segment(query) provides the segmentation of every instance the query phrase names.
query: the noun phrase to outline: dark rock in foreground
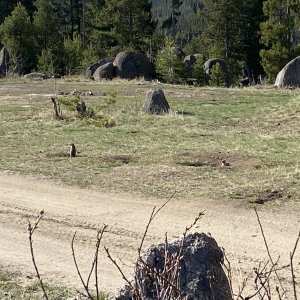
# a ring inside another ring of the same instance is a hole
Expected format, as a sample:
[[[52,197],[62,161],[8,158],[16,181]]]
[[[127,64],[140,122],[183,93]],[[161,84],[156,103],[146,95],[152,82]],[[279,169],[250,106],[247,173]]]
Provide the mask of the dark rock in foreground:
[[[223,254],[221,250],[214,239],[203,233],[195,233],[187,236],[183,242],[182,250],[181,254],[182,256],[180,268],[180,290],[181,296],[185,296],[185,299],[202,300],[231,300],[232,298],[229,283],[221,265],[223,261]],[[165,244],[159,244],[148,249],[142,257],[152,269],[156,269],[156,272],[160,272],[164,269],[165,259]],[[151,276],[144,278],[141,298],[150,300],[158,299],[156,292],[155,282],[151,281]],[[135,299],[133,294],[129,286],[125,285],[112,299],[117,300],[130,300]],[[168,258],[179,253],[182,242],[182,238],[174,241],[168,244]]]

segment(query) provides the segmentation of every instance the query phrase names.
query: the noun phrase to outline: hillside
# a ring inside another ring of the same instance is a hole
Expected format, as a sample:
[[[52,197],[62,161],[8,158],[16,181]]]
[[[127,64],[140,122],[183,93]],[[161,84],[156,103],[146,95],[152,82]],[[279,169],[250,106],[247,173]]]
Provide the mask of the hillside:
[[[181,14],[178,19],[177,27],[179,32],[184,33],[182,34],[189,33],[196,34],[201,26],[202,22],[202,15],[201,11],[203,7],[203,2],[200,0],[184,0],[180,8]],[[152,0],[152,11],[153,19],[162,22],[170,16],[171,12],[171,0]]]

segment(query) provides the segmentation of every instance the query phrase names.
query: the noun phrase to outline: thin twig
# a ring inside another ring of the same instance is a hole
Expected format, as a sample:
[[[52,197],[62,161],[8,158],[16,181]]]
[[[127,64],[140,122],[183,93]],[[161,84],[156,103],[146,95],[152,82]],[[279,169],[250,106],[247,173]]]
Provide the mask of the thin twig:
[[[290,254],[290,262],[291,268],[292,280],[294,296],[294,299],[297,300],[297,295],[296,284],[294,272],[293,261],[294,255],[296,251],[300,237],[300,229],[294,246],[293,250]]]
[[[232,275],[232,271],[230,262],[226,254],[225,248],[222,248],[223,255],[224,259],[224,261],[223,265],[227,273],[227,277],[229,281],[230,291],[231,291],[231,295],[233,298],[233,292]]]
[[[42,210],[37,218],[37,219],[33,226],[32,225],[29,219],[28,220],[29,241],[30,245],[31,256],[32,260],[35,270],[37,276],[41,287],[43,292],[43,297],[47,300],[49,299],[47,294],[41,277],[36,263],[33,248],[33,235],[34,231],[38,228],[39,221],[40,222],[44,216],[44,211]]]
[[[172,195],[168,198],[166,202],[164,203],[156,210],[156,207],[154,206],[151,214],[147,225],[146,226],[142,239],[140,245],[138,249],[138,252],[139,256],[140,256],[143,244],[148,231],[150,225],[153,220],[159,211],[166,206],[166,205],[174,196],[177,192],[178,191],[174,191]]]
[[[129,280],[128,280],[123,272],[117,263],[111,256],[109,252],[109,249],[105,247],[104,248],[105,250],[109,259],[110,259],[117,268],[122,276],[123,279],[128,283],[132,290],[135,290],[133,286]]]
[[[75,232],[72,239],[71,246],[72,250],[72,254],[75,266],[80,279],[83,286],[89,298],[89,299],[93,300],[94,299],[91,295],[89,291],[88,287],[85,283],[83,279],[80,271],[78,265],[77,260],[75,254],[74,245],[75,237],[77,233],[77,231],[75,231]]]
[[[97,231],[97,239],[95,255],[95,260],[94,258],[95,264],[95,284],[97,296],[97,300],[100,300],[99,288],[98,277],[98,259],[99,249],[102,238],[105,231],[108,226],[104,224],[102,229]]]
[[[274,272],[277,278],[279,284],[283,292],[283,295],[286,292],[282,285],[281,279],[280,279],[276,269],[275,266],[274,262],[271,255],[268,245],[264,232],[259,216],[257,211],[256,207],[254,207],[254,211],[255,211],[260,228],[261,232],[264,242],[267,252],[269,258],[272,265],[274,269]]]

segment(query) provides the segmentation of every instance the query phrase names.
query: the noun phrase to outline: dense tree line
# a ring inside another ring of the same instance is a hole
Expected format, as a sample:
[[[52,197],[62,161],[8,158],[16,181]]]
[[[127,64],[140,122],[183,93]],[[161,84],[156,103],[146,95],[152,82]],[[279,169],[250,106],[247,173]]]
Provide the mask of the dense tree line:
[[[122,50],[131,50],[145,53],[154,61],[159,61],[159,70],[163,64],[163,53],[173,52],[167,59],[177,56],[174,60],[178,64],[179,47],[187,54],[200,53],[207,58],[216,57],[225,59],[235,79],[246,75],[255,80],[259,74],[265,73],[269,79],[273,79],[281,68],[291,59],[300,54],[299,39],[300,0],[182,0],[47,0],[0,0],[0,46],[5,46],[11,55],[11,71],[22,73],[37,70],[52,73],[72,74],[84,69],[90,64],[106,56],[111,56]],[[183,70],[176,74],[184,74]]]

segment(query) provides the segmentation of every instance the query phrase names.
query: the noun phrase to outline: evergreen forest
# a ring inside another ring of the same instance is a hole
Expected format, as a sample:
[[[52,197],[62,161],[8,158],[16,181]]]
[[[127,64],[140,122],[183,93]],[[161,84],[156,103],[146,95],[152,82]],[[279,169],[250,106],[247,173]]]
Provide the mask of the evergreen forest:
[[[169,64],[166,59],[174,59],[175,66],[174,71],[178,77],[185,77],[182,55],[201,54],[204,60],[214,57],[224,59],[236,81],[245,76],[245,71],[254,79],[261,75],[273,82],[277,74],[286,63],[300,54],[299,34],[300,0],[167,0],[18,0],[0,0],[0,47],[5,47],[10,55],[10,72],[24,74],[34,70],[52,74],[57,73],[66,75],[82,73],[91,64],[105,57],[114,56],[121,51],[134,51],[145,53],[163,74],[164,65]]]

